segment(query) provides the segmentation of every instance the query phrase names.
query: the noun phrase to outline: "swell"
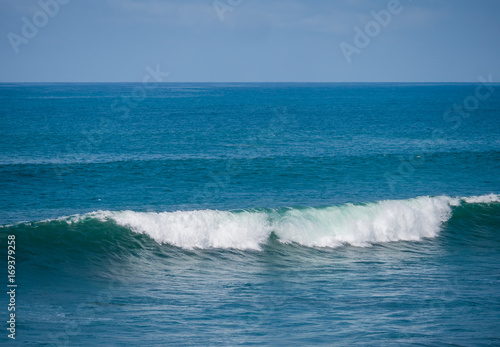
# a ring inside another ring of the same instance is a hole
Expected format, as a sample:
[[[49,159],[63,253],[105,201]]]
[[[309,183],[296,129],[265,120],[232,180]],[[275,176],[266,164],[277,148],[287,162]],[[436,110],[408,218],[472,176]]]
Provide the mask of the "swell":
[[[500,195],[491,194],[482,196],[462,197],[421,197],[404,200],[389,200],[358,204],[346,204],[337,206],[266,209],[261,208],[233,211],[206,210],[165,212],[101,211],[44,221],[0,227],[2,237],[13,233],[22,238],[23,248],[31,255],[54,252],[75,259],[90,254],[98,255],[109,254],[119,258],[128,254],[140,255],[145,249],[159,249],[167,244],[169,249],[227,249],[260,251],[264,245],[276,240],[283,245],[288,243],[308,247],[325,247],[332,248],[349,245],[362,247],[380,243],[400,241],[417,241],[438,236],[444,228],[455,238],[486,237],[473,231],[488,228],[498,230],[500,226]]]

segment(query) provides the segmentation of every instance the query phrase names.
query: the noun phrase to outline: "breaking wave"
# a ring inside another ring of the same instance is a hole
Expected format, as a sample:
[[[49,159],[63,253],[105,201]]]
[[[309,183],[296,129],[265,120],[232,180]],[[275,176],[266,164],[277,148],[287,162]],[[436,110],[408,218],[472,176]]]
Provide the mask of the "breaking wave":
[[[94,229],[105,228],[110,223],[130,230],[135,233],[146,235],[160,244],[166,244],[185,249],[221,249],[260,250],[273,234],[282,243],[292,243],[308,247],[325,247],[332,248],[348,245],[363,247],[378,243],[401,241],[418,241],[423,239],[436,237],[453,214],[454,208],[477,204],[499,205],[500,196],[495,194],[481,196],[461,197],[440,196],[436,197],[421,197],[404,200],[388,200],[359,204],[349,203],[337,206],[315,207],[301,207],[270,209],[259,208],[233,211],[205,210],[165,212],[100,211],[28,224],[35,227],[46,226],[56,226],[60,232],[62,225],[94,223]],[[12,228],[16,226],[6,226],[2,228]]]

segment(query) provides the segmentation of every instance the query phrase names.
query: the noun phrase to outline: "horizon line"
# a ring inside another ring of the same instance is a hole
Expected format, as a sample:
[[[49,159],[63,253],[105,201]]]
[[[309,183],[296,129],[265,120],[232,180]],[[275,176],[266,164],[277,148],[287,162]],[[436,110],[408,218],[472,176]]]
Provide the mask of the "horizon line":
[[[160,82],[155,82],[155,84],[267,84],[265,83],[272,84],[446,84],[485,83],[478,81],[323,81],[319,82],[311,81],[164,81]],[[112,84],[141,84],[144,82],[136,81],[26,81],[0,81],[0,84]],[[499,82],[493,81],[491,82],[487,82],[487,84],[498,84]]]

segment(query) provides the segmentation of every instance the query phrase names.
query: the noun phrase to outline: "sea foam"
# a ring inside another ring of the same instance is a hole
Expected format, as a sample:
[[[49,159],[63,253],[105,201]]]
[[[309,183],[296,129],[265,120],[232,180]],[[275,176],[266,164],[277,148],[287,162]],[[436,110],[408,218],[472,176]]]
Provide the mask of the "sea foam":
[[[397,241],[416,241],[437,236],[444,222],[448,221],[452,214],[452,208],[461,204],[476,203],[495,203],[500,201],[498,194],[456,198],[446,196],[430,197],[421,197],[404,200],[387,200],[363,204],[347,204],[336,206],[269,209],[258,209],[235,211],[201,210],[168,212],[99,211],[79,216],[66,217],[66,222],[76,222],[82,219],[95,218],[104,221],[112,221],[137,233],[145,234],[162,244],[168,244],[187,249],[228,248],[244,250],[259,250],[273,232],[282,243],[293,243],[310,247],[338,247],[346,244],[363,247],[378,243]]]

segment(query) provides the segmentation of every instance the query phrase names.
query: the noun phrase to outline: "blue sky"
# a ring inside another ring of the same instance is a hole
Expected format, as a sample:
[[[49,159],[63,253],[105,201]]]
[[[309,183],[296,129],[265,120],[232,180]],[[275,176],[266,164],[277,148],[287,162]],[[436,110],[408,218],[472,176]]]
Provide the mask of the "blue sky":
[[[497,82],[500,74],[500,0],[399,0],[347,0],[215,0],[194,0],[0,0],[0,82],[140,82],[147,73],[146,66],[157,67],[170,75],[164,80],[174,82],[262,82],[271,81],[294,82],[460,82],[475,81],[479,75],[492,75]],[[355,40],[355,35],[366,35],[365,40]],[[378,22],[372,12],[381,14]]]

